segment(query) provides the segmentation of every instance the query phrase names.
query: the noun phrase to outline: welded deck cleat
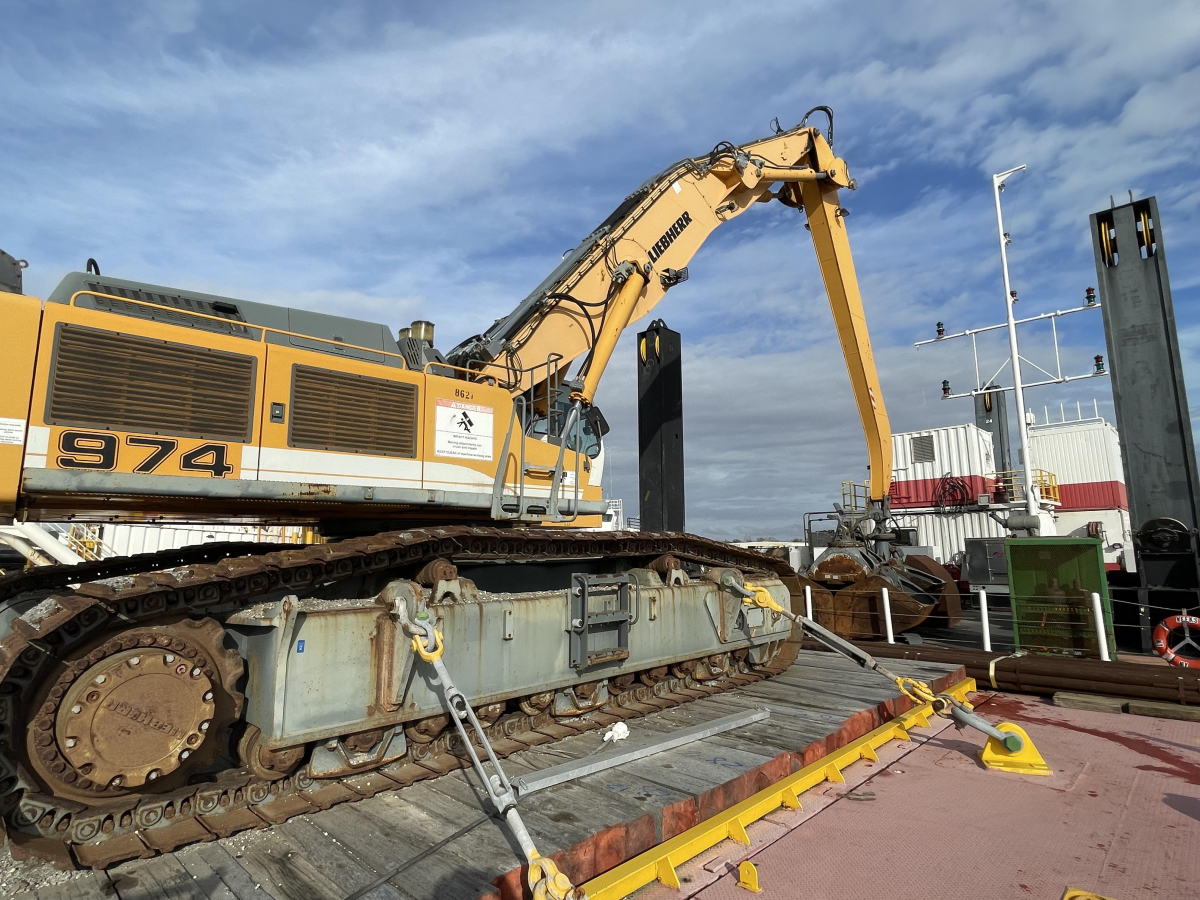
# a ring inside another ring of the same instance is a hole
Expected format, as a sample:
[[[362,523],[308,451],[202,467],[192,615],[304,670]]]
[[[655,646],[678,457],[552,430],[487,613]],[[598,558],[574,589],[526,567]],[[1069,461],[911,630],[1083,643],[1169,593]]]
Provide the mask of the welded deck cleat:
[[[999,731],[1008,735],[1015,735],[1020,738],[1020,743],[1008,740],[1003,741],[993,736],[989,736],[987,743],[979,752],[979,758],[986,767],[1019,774],[1046,776],[1052,775],[1053,771],[1036,748],[1026,732],[1021,727],[1009,722],[1001,722],[996,727]],[[1009,749],[1016,744],[1017,749]]]
[[[760,887],[758,872],[754,863],[747,860],[740,863],[738,871],[739,873],[739,879],[736,884],[739,887],[754,893],[762,893],[763,889]]]

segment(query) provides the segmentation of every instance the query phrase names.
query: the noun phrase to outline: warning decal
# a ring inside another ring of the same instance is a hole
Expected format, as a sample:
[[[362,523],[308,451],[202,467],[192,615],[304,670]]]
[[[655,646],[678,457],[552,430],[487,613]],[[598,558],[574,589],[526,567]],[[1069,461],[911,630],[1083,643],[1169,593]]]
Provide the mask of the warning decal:
[[[435,414],[435,454],[439,456],[452,457],[489,461],[493,460],[493,408],[454,400],[437,399]]]
[[[0,417],[0,444],[8,444],[21,445],[25,442],[26,420],[13,418]]]

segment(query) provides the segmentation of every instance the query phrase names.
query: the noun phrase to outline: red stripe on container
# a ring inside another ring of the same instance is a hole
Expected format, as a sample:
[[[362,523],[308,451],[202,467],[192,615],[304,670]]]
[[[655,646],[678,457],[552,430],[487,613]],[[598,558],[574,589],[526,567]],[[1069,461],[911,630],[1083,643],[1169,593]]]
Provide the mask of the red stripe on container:
[[[936,479],[919,479],[893,482],[889,494],[890,504],[893,509],[920,507],[929,507],[934,505],[934,497],[940,478]],[[958,476],[967,486],[970,499],[970,505],[974,505],[975,501],[980,494],[989,493],[991,488],[991,480],[977,475]]]
[[[1128,509],[1128,499],[1125,485],[1118,481],[1108,481],[1071,484],[1059,484],[1061,503],[1061,510],[1111,509]]]

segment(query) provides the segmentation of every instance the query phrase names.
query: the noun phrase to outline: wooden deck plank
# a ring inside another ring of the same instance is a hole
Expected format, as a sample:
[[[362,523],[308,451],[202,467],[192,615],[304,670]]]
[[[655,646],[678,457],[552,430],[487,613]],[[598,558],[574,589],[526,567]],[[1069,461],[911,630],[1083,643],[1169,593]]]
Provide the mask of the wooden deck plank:
[[[326,830],[316,824],[307,816],[300,816],[281,825],[278,829],[302,851],[306,858],[349,893],[375,881],[382,872],[376,870],[363,861],[349,848]],[[403,900],[404,894],[385,882],[368,895],[373,900]]]
[[[798,706],[838,713],[843,718],[850,716],[862,709],[876,705],[896,695],[894,690],[861,688],[861,693],[856,696],[852,689],[840,689],[832,686],[819,688],[813,687],[795,687],[763,682],[753,686],[747,693],[748,697],[785,702]]]
[[[203,896],[219,900],[243,900],[204,859],[193,847],[181,851],[175,854],[175,858],[185,870],[194,880],[197,888]]]
[[[837,728],[846,716],[830,710],[817,710],[803,707],[790,699],[786,700],[742,696],[726,698],[710,698],[714,715],[723,715],[758,707],[771,709],[772,720],[778,721],[782,720],[787,727],[806,732],[811,731],[813,738],[825,734],[832,728]]]
[[[177,854],[170,854],[121,866],[110,878],[120,900],[204,900],[208,895],[195,882],[192,876],[177,859]]]
[[[12,900],[113,900],[117,895],[107,874],[102,872],[90,872],[85,875],[57,885],[19,893],[14,896]]]
[[[414,785],[402,791],[383,794],[362,803],[338,806],[319,814],[320,825],[378,874],[386,873],[482,814],[482,809],[447,802],[428,788],[427,782]],[[490,888],[490,879],[511,866],[515,856],[501,825],[494,820],[490,820],[459,840],[473,849],[472,856],[483,864],[473,863],[457,854],[462,848],[452,844],[403,873],[402,880],[391,885],[404,896],[451,898],[476,896]]]
[[[628,770],[653,782],[670,786],[698,795],[717,787],[746,771],[770,762],[771,757],[698,741],[696,743],[654,755],[627,765]]]
[[[297,847],[275,829],[270,829],[265,840],[257,839],[247,848],[238,862],[260,888],[279,900],[343,900],[346,892],[304,857]]]
[[[741,726],[715,736],[761,734],[765,736],[773,734],[779,735],[779,741],[770,743],[775,746],[786,746],[792,735],[816,735],[825,731],[833,720],[827,717],[822,718],[819,724],[811,717],[789,716],[796,708],[769,701],[752,703],[743,710],[740,706],[712,702],[700,716],[691,712],[684,713],[682,708],[667,710],[660,714],[663,720],[676,721],[690,725],[698,724],[736,712],[759,708],[768,709],[771,717],[764,721]],[[807,737],[804,742],[813,738]]]
[[[858,735],[898,693],[886,680],[830,653],[803,650],[792,667],[779,676],[627,721],[637,742],[731,714],[764,706],[772,718],[531,795],[521,802],[522,815],[543,854],[561,854],[572,870],[591,874],[680,831],[756,789],[763,777],[775,778],[803,752],[817,753]],[[114,868],[115,886],[101,873],[27,895],[42,900],[149,900],[210,897],[219,900],[339,900],[483,814],[487,797],[473,772],[459,771],[360,801],[305,815],[235,845],[241,836],[187,848],[175,853]],[[493,818],[369,895],[371,900],[474,900],[503,878],[510,885],[520,861],[518,848],[501,823]],[[519,751],[502,762],[510,778],[585,756],[602,744],[603,729]],[[898,673],[930,682],[953,670],[952,666],[913,660],[889,660],[888,665]]]
[[[544,805],[535,803],[531,800],[529,804],[522,804],[521,816],[531,836],[540,849],[542,844],[562,846],[568,846],[587,839],[595,832],[589,823],[581,822],[578,817],[558,814],[555,819],[542,810]],[[475,804],[475,808],[483,813],[488,802],[482,786],[478,785],[473,771],[468,779],[466,771],[459,771],[430,783],[431,788],[465,805]],[[554,851],[541,850],[544,856]]]
[[[201,864],[214,873],[220,880],[239,900],[262,900],[263,891],[252,876],[242,867],[234,856],[220,843],[204,843],[180,852],[184,866],[190,870],[193,864],[198,870]]]

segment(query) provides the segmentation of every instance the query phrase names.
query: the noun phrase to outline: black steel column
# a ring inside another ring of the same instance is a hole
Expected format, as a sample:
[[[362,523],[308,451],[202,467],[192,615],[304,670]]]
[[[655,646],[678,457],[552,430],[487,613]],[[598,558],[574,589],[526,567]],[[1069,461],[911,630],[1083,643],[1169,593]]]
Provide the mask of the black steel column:
[[[1100,297],[1102,302],[1114,402],[1139,573],[1137,624],[1144,653],[1150,650],[1152,626],[1165,616],[1200,602],[1197,545],[1200,510],[1196,460],[1159,213],[1154,196],[1094,213],[1090,218]]]
[[[998,472],[1012,472],[1012,467],[1005,391],[999,390],[997,385],[987,385],[998,389],[975,395],[975,405],[976,425],[992,434],[995,457],[995,465]]]
[[[680,334],[668,328],[662,320],[655,320],[646,331],[638,335],[639,514],[641,531],[685,531],[685,519],[681,352]]]
[[[1093,214],[1090,218],[1105,327],[1115,409],[1125,469],[1130,513],[1135,531],[1153,518],[1169,517],[1180,521],[1189,529],[1200,527],[1195,454],[1159,215],[1154,196]]]

